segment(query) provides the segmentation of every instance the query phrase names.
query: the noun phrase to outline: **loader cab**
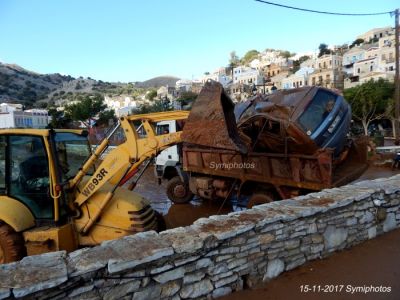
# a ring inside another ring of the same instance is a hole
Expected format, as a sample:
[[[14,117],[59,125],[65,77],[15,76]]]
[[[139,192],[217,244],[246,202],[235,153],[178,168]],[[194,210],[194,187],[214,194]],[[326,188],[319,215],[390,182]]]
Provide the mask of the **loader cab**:
[[[29,209],[37,226],[63,223],[67,218],[67,207],[66,196],[61,192],[60,185],[76,174],[82,164],[90,154],[90,148],[86,137],[70,132],[61,132],[46,130],[35,130],[26,129],[22,130],[7,130],[0,134],[0,195],[19,202]]]
[[[27,134],[23,134],[21,130],[15,130],[14,132],[10,130],[5,134],[0,134],[0,168],[1,175],[0,190],[1,196],[5,196],[23,203],[31,212],[35,220],[54,221],[56,215],[54,201],[51,195],[50,187],[51,175],[49,161],[49,146],[44,135],[36,135],[33,131],[27,130]]]

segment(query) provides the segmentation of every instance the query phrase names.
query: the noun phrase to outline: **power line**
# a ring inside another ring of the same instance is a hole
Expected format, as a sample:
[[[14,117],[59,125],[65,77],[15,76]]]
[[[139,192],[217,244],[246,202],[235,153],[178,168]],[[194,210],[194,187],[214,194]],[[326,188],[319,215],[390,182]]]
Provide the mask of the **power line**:
[[[388,14],[392,15],[395,11],[391,11],[374,13],[341,13],[335,12],[321,11],[296,7],[280,4],[262,0],[255,0],[255,1],[266,4],[285,8],[302,11],[315,13],[332,15],[347,16],[368,16],[381,15]]]

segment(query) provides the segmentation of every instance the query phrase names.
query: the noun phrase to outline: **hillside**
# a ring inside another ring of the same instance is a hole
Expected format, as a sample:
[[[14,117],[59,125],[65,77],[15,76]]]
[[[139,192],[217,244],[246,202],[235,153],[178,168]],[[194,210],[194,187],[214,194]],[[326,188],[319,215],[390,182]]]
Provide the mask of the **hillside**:
[[[58,74],[39,74],[25,69],[17,65],[0,63],[0,102],[16,102],[29,105],[32,104],[38,100],[47,98],[48,94],[55,90],[63,85],[63,83],[69,82],[74,79],[70,76],[65,76]]]
[[[178,78],[171,76],[162,76],[153,78],[143,82],[127,83],[113,83],[82,77],[76,78],[59,74],[39,74],[25,69],[17,65],[11,64],[0,63],[0,102],[11,102],[24,104],[28,107],[35,106],[45,106],[50,102],[61,103],[70,100],[78,93],[101,93],[109,96],[120,95],[130,95],[136,97],[144,93],[146,89],[157,88],[163,85],[174,86]]]
[[[160,76],[141,82],[135,82],[135,86],[137,87],[144,88],[158,88],[162,86],[175,86],[176,83],[180,78],[175,77],[171,76]]]

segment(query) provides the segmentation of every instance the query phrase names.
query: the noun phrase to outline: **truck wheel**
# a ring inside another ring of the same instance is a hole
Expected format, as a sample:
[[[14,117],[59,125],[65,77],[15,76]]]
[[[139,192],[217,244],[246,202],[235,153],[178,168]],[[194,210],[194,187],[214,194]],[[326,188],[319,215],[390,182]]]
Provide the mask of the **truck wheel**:
[[[167,186],[167,195],[170,200],[177,204],[183,204],[188,202],[194,197],[193,193],[189,190],[189,186],[183,182],[179,176],[174,177],[168,181]]]
[[[273,201],[273,196],[271,193],[265,192],[267,193],[255,193],[251,196],[247,205],[247,208],[251,208],[254,206],[272,202]]]
[[[14,231],[12,227],[4,223],[0,223],[0,264],[13,262],[22,259],[26,254],[26,250],[24,245],[24,241],[22,235]]]

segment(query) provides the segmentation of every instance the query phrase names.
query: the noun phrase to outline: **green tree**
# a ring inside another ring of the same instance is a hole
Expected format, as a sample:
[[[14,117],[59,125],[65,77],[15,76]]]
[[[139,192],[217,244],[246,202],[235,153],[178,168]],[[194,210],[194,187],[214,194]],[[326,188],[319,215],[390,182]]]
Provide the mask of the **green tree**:
[[[168,111],[172,110],[169,106],[165,105],[168,104],[163,100],[156,100],[151,104],[144,104],[137,108],[132,110],[132,114],[143,114],[157,112]]]
[[[352,48],[356,45],[364,43],[364,39],[358,38],[359,39],[354,40],[350,46],[348,47],[351,48]]]
[[[295,72],[299,70],[300,68],[301,63],[302,63],[307,60],[310,59],[310,56],[304,55],[305,56],[301,56],[298,60],[294,60],[293,63],[293,72]]]
[[[326,54],[331,54],[331,50],[329,50],[327,45],[323,43],[322,42],[319,46],[319,53],[318,57],[320,57]]]
[[[98,116],[100,112],[104,111],[108,107],[104,104],[102,95],[98,94],[90,95],[85,94],[83,95],[76,95],[75,100],[76,102],[65,107],[65,112],[68,117],[75,121],[82,121],[88,129],[90,126],[90,122]]]
[[[241,60],[242,65],[243,64],[247,64],[251,62],[253,60],[258,57],[259,53],[257,50],[251,50],[249,51],[245,54]]]
[[[48,107],[48,114],[51,118],[51,120],[48,126],[49,128],[60,129],[64,128],[68,128],[70,123],[72,120],[68,117],[66,117],[64,111],[60,110],[57,110],[57,107],[53,106],[49,106],[51,107]]]
[[[390,104],[390,99],[392,98],[394,90],[394,84],[384,79],[380,79],[376,81],[371,80],[359,86],[358,86],[344,90],[344,96],[350,104],[352,109],[353,118],[361,123],[363,127],[365,135],[368,135],[368,126],[372,121],[385,118],[388,114],[388,108]]]
[[[145,98],[151,101],[154,100],[154,99],[157,95],[157,91],[155,90],[151,90],[147,92],[145,97],[147,97]]]
[[[281,56],[287,59],[290,57],[294,56],[295,54],[296,53],[292,53],[288,51],[284,50],[281,50],[279,51]]]
[[[233,68],[239,66],[240,62],[239,57],[237,56],[235,51],[232,51],[231,53],[230,51],[229,67]]]
[[[117,119],[114,109],[106,109],[108,110],[101,111],[98,116],[98,118],[96,122],[96,124],[100,126],[104,125],[106,126],[108,125],[110,120],[112,120],[115,122]]]
[[[191,91],[185,91],[187,92],[182,92],[178,98],[175,100],[180,101],[192,101],[196,99],[198,95],[198,94],[195,93]]]
[[[182,92],[180,96],[175,100],[180,101],[182,109],[187,109],[185,108],[191,107],[197,98],[198,94],[195,93],[190,91],[186,91],[188,92]]]

